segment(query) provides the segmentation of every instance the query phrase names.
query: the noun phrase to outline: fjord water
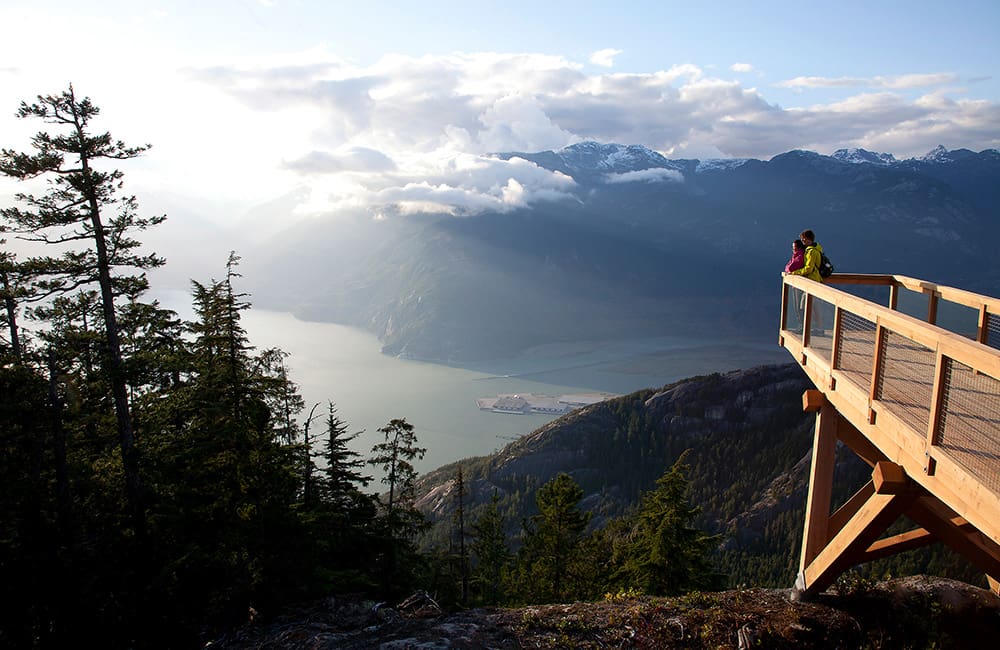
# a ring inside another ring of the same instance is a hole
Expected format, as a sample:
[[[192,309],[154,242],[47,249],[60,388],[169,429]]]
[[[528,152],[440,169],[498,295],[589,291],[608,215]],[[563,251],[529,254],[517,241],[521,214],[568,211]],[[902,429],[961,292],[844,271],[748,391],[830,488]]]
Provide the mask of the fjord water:
[[[365,456],[381,438],[377,430],[392,418],[404,418],[414,426],[420,445],[428,449],[424,460],[415,464],[421,473],[461,458],[488,454],[520,436],[533,431],[557,416],[540,414],[511,415],[479,410],[475,399],[505,393],[540,393],[554,395],[601,392],[623,394],[644,388],[657,387],[688,376],[789,360],[776,345],[723,346],[712,342],[677,339],[655,339],[614,343],[580,343],[543,346],[512,358],[481,363],[470,369],[392,357],[382,354],[380,342],[373,334],[348,326],[300,321],[290,314],[252,309],[245,313],[243,321],[252,343],[259,348],[280,347],[291,355],[287,362],[309,408],[319,402],[317,413],[325,413],[328,400],[334,402],[339,415],[353,431],[363,431],[352,447]],[[312,432],[322,431],[322,417],[312,425]]]
[[[580,342],[539,346],[513,357],[458,367],[382,355],[379,339],[365,331],[344,325],[301,321],[290,314],[253,308],[243,313],[242,322],[256,350],[279,347],[291,355],[286,362],[307,406],[300,420],[304,420],[313,405],[319,403],[311,433],[322,432],[328,402],[332,401],[351,432],[362,431],[351,447],[366,457],[374,444],[383,441],[377,430],[394,418],[404,418],[413,425],[420,445],[428,450],[423,460],[414,464],[420,473],[462,458],[487,454],[532,431],[558,416],[539,414],[498,414],[478,409],[475,399],[507,393],[536,393],[554,395],[603,392],[621,394],[665,384],[691,376],[790,360],[776,344],[727,344],[717,341],[665,338],[612,342]],[[177,311],[184,319],[191,319],[190,297],[178,292],[160,296],[163,306]]]

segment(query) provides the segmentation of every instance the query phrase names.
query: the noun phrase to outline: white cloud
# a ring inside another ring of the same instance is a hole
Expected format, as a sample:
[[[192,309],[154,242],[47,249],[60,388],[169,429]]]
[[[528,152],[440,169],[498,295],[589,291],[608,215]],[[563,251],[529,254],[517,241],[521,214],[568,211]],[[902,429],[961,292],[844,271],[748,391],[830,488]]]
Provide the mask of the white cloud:
[[[395,165],[391,158],[381,152],[363,147],[349,147],[344,150],[336,152],[312,151],[298,158],[284,163],[285,168],[301,174],[327,174],[343,172],[383,172],[395,169]]]
[[[591,54],[590,58],[590,62],[596,65],[604,67],[613,67],[615,57],[623,52],[622,50],[609,48],[605,49],[599,50]]]
[[[953,75],[923,74],[857,79],[802,78],[784,83],[788,87],[869,85],[881,92],[851,95],[831,103],[785,109],[770,102],[759,90],[708,75],[703,68],[688,63],[649,73],[587,74],[574,62],[546,55],[482,53],[418,57],[388,56],[367,67],[353,66],[318,52],[310,59],[281,67],[215,68],[199,71],[198,78],[261,115],[285,116],[296,110],[313,126],[283,148],[283,169],[316,180],[316,174],[341,177],[322,182],[321,205],[383,206],[396,202],[410,211],[434,205],[462,215],[479,210],[503,210],[547,197],[565,197],[570,188],[538,177],[538,168],[514,167],[514,160],[502,165],[485,156],[491,152],[554,150],[582,140],[642,144],[675,157],[732,156],[766,158],[796,147],[827,151],[846,146],[877,148],[902,157],[921,154],[940,142],[981,148],[998,145],[997,104],[958,102],[941,92],[912,101],[896,91],[947,82]],[[649,176],[617,177],[610,182],[649,181]]]
[[[789,93],[773,88],[760,89],[720,76],[756,71],[750,63],[735,63],[723,72],[689,63],[625,74],[601,70],[564,56],[526,52],[455,52],[445,55],[407,56],[390,53],[364,63],[348,60],[324,44],[305,43],[300,50],[267,51],[256,48],[237,55],[223,43],[216,49],[178,47],[154,27],[181,22],[175,11],[151,21],[147,11],[138,11],[146,32],[124,14],[68,16],[27,6],[0,9],[4,24],[43,24],[52,42],[72,42],[80,32],[94,35],[86,57],[62,57],[37,50],[32,30],[15,30],[0,43],[0,118],[6,147],[23,148],[35,127],[9,118],[20,100],[64,88],[69,79],[103,109],[97,126],[132,144],[151,142],[155,148],[125,168],[131,192],[192,197],[218,221],[239,217],[240,209],[306,187],[300,213],[347,208],[393,212],[392,206],[443,205],[458,215],[481,209],[501,210],[571,195],[572,181],[516,158],[506,161],[488,157],[491,152],[555,150],[581,140],[641,144],[673,157],[768,157],[797,147],[824,152],[855,145],[901,156],[920,155],[939,144],[977,149],[1000,146],[1000,106],[994,101],[967,99],[968,91],[955,87],[956,74],[941,72],[891,76],[797,77],[777,84],[809,98],[808,89],[823,88],[824,103],[778,105]],[[590,63],[610,67],[622,50],[608,48],[591,54]]]
[[[933,73],[931,74],[910,74],[894,76],[878,76],[866,78],[846,77],[833,78],[812,76],[804,76],[782,81],[775,84],[777,87],[798,89],[805,88],[837,88],[858,87],[895,89],[899,90],[943,85],[953,83],[958,80],[957,75],[950,73]]]
[[[616,174],[609,174],[605,176],[604,182],[610,184],[615,184],[639,182],[653,183],[666,181],[673,182],[684,182],[683,174],[677,170],[661,168],[649,168],[647,169]]]

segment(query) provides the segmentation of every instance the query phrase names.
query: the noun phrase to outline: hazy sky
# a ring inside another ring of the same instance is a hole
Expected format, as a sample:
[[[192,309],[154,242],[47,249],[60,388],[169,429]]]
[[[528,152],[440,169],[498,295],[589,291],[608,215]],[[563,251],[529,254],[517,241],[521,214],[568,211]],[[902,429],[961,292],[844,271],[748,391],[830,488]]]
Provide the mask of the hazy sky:
[[[19,101],[64,89],[69,82],[103,108],[98,127],[131,144],[153,143],[150,153],[124,166],[128,186],[148,211],[168,213],[172,219],[220,224],[244,216],[250,208],[288,196],[278,209],[304,216],[355,207],[394,214],[433,205],[470,211],[518,206],[565,192],[571,183],[522,161],[502,162],[482,155],[494,151],[556,149],[585,139],[645,145],[673,158],[768,157],[797,147],[828,153],[842,147],[861,147],[905,157],[921,155],[939,144],[977,150],[1000,147],[1000,1],[819,1],[645,2],[423,0],[419,2],[288,0],[96,1],[0,0],[0,146],[24,149],[27,135],[40,126],[13,118]],[[0,197],[10,196],[11,184],[3,182]]]

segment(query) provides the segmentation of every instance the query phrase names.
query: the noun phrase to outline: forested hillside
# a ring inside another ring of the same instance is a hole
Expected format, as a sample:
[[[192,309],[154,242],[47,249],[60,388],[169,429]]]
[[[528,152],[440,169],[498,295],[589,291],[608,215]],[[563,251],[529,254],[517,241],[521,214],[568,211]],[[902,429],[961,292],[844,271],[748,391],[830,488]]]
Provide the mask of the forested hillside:
[[[690,503],[701,511],[692,522],[707,533],[720,536],[710,557],[729,585],[790,587],[797,571],[815,415],[802,412],[801,395],[811,385],[797,364],[786,364],[687,379],[660,389],[650,389],[581,409],[555,421],[490,456],[465,460],[425,475],[420,481],[418,506],[438,522],[429,544],[440,544],[454,527],[450,516],[455,506],[451,479],[460,468],[469,494],[467,516],[474,518],[497,495],[496,506],[515,545],[521,532],[522,519],[537,514],[534,490],[561,472],[570,475],[582,488],[580,508],[593,514],[590,529],[597,529],[636,508],[642,497],[685,451]],[[903,575],[929,573],[982,582],[982,576],[949,550],[939,547],[903,555],[860,568],[863,573]],[[870,478],[870,469],[842,445],[834,498],[837,506]]]

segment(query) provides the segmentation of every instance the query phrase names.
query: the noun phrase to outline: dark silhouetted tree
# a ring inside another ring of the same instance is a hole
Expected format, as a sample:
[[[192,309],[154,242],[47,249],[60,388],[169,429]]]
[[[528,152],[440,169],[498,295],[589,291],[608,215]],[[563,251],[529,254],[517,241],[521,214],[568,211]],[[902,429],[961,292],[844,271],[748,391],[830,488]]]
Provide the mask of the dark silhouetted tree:
[[[140,218],[134,196],[119,196],[123,173],[117,169],[105,171],[98,167],[109,161],[121,161],[140,156],[149,146],[131,147],[113,139],[109,133],[93,134],[89,126],[100,110],[88,98],[78,99],[72,86],[58,95],[39,96],[36,103],[21,103],[17,117],[38,119],[59,129],[57,133],[39,132],[32,138],[33,154],[4,149],[0,153],[0,173],[21,180],[43,177],[48,180],[48,191],[41,195],[17,193],[16,200],[25,207],[3,208],[0,213],[11,230],[22,238],[57,246],[59,255],[31,257],[23,265],[41,296],[67,293],[89,284],[98,286],[104,334],[103,359],[111,391],[128,500],[137,539],[144,539],[145,525],[139,464],[130,412],[115,298],[128,293],[137,293],[147,286],[144,270],[162,265],[163,259],[153,254],[140,254],[137,250],[141,245],[130,233],[161,223],[164,217]],[[138,270],[130,276],[124,269]]]
[[[383,470],[382,483],[389,487],[386,500],[382,505],[381,523],[384,531],[385,551],[383,566],[383,587],[391,592],[407,588],[417,558],[415,538],[426,526],[424,516],[414,508],[416,473],[411,461],[423,458],[427,449],[418,447],[414,427],[404,419],[393,419],[385,426],[377,430],[384,435],[384,441],[373,446],[369,463]]]
[[[471,550],[475,563],[471,579],[472,585],[478,596],[478,600],[486,604],[495,605],[500,603],[504,596],[502,584],[504,573],[508,568],[513,557],[508,545],[504,518],[498,510],[499,496],[494,492],[490,502],[472,525],[472,533]]]

